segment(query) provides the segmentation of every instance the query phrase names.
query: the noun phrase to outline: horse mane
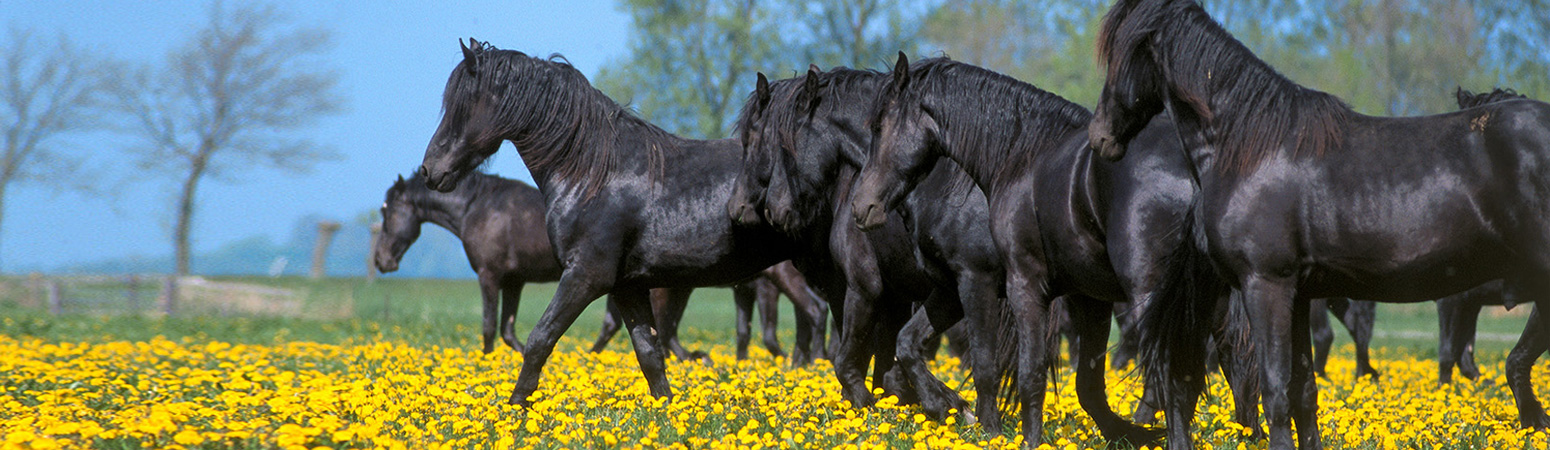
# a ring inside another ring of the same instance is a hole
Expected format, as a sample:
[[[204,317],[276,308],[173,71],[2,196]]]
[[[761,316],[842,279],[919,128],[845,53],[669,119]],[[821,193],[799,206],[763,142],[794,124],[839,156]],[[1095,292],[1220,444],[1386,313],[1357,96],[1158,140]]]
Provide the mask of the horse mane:
[[[780,124],[781,139],[789,151],[794,152],[796,148],[796,139],[799,128],[796,121],[804,115],[810,117],[818,112],[819,104],[813,102],[827,100],[832,105],[855,104],[871,104],[888,79],[884,73],[867,69],[856,69],[840,66],[818,74],[817,82],[818,86],[817,98],[812,98],[798,85],[789,102],[772,111],[772,124]]]
[[[1156,63],[1167,80],[1167,89],[1205,123],[1215,126],[1218,169],[1245,172],[1253,169],[1284,146],[1291,144],[1291,157],[1318,156],[1339,148],[1345,133],[1344,125],[1356,113],[1336,96],[1297,85],[1255,55],[1214,20],[1199,4],[1189,0],[1121,0],[1105,17],[1097,41],[1098,59],[1111,76],[1130,73],[1132,57],[1148,45]]]
[[[476,171],[472,171],[460,179],[452,190],[444,193],[428,188],[423,174],[413,169],[411,178],[406,179],[401,176],[397,179],[387,192],[386,196],[389,200],[397,195],[404,195],[412,192],[421,195],[415,198],[421,198],[425,195],[451,197],[463,197],[473,193],[480,193],[502,187],[502,185],[514,183],[525,184],[517,180],[508,179]]]
[[[518,51],[497,49],[485,43],[477,43],[477,70],[467,68],[467,58],[459,63],[450,76],[444,96],[443,114],[456,118],[468,118],[467,112],[481,105],[478,100],[493,93],[500,100],[490,118],[492,123],[476,124],[486,135],[476,136],[475,143],[510,137],[533,173],[553,176],[563,183],[583,183],[588,199],[600,189],[626,149],[620,147],[643,147],[653,174],[660,172],[663,163],[662,146],[679,138],[636,116],[590,84],[587,78],[557,53],[546,59],[532,57]],[[628,131],[645,140],[644,145],[621,142],[620,134]]]
[[[1511,89],[1495,88],[1490,92],[1472,93],[1459,87],[1456,92],[1457,103],[1460,109],[1466,109],[1503,101],[1529,98]]]
[[[801,86],[802,76],[773,81],[769,83],[770,98],[766,104],[762,105],[754,98],[757,92],[751,92],[741,108],[733,124],[734,134],[740,138],[748,134],[761,132],[763,130],[753,128],[770,123],[771,113],[789,108],[784,107],[790,103]],[[762,119],[756,120],[754,116],[755,112],[759,114]]]
[[[965,171],[1011,167],[1054,147],[1059,137],[1075,129],[1085,130],[1092,117],[1089,110],[1064,98],[1003,74],[943,57],[921,59],[910,66],[910,84],[898,94],[905,104],[938,105],[926,111],[945,128],[957,121],[988,123],[992,126],[960,127],[944,136],[950,148],[973,149],[955,154]],[[994,172],[979,175],[995,176]]]

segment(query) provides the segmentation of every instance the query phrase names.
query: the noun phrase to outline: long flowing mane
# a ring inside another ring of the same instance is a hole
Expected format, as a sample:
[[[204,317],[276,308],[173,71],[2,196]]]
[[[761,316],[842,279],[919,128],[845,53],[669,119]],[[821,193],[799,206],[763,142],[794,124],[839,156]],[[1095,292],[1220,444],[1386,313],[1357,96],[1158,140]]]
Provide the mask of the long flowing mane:
[[[951,148],[973,150],[956,153],[965,171],[988,169],[995,170],[1013,167],[1031,160],[1043,151],[1054,148],[1055,140],[1074,129],[1084,129],[1093,116],[1086,108],[1029,84],[990,70],[944,58],[930,58],[911,64],[910,85],[899,94],[905,105],[925,104],[934,105],[930,114],[944,127],[954,129],[944,137]],[[983,125],[952,127],[957,122]],[[995,172],[974,175],[995,176]]]
[[[514,50],[500,50],[482,43],[476,43],[477,73],[467,68],[468,60],[461,61],[450,76],[444,95],[443,114],[455,120],[467,120],[473,108],[495,108],[494,114],[483,115],[492,122],[467,124],[485,133],[474,137],[476,142],[488,142],[509,136],[527,165],[535,174],[551,174],[566,183],[584,183],[588,197],[601,187],[627,147],[644,147],[653,173],[660,171],[662,163],[661,147],[679,138],[634,115],[591,85],[585,77],[558,54],[546,59],[535,58]],[[644,141],[636,143],[620,138],[627,132]],[[488,106],[480,101],[492,95],[500,101]]]
[[[1187,104],[1206,125],[1215,127],[1219,169],[1243,172],[1256,168],[1263,159],[1289,145],[1292,157],[1321,155],[1327,151],[1338,150],[1344,134],[1343,125],[1356,113],[1335,96],[1300,86],[1274,70],[1214,21],[1200,5],[1190,0],[1121,0],[1104,18],[1097,41],[1098,59],[1112,77],[1132,73],[1130,64],[1153,62],[1167,79],[1167,90]],[[1149,50],[1151,58],[1132,58]]]

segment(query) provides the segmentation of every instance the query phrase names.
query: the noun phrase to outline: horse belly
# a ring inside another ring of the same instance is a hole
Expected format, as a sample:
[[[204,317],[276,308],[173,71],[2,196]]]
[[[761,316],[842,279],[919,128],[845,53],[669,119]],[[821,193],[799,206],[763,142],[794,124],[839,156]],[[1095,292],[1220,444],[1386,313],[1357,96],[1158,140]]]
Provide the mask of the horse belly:
[[[1423,253],[1399,252],[1386,254],[1352,255],[1347,257],[1316,262],[1305,278],[1301,288],[1307,297],[1350,297],[1389,302],[1417,302],[1433,300],[1460,292],[1494,279],[1501,278],[1512,269],[1501,248],[1494,251],[1481,251],[1494,246],[1473,247],[1466,243],[1458,243]]]

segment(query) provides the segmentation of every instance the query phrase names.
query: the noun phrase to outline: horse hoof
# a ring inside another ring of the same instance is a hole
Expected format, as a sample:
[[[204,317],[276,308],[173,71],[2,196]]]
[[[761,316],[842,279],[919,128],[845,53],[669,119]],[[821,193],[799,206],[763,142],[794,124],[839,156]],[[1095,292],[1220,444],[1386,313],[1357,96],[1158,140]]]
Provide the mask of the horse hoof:
[[[963,425],[968,426],[973,426],[978,424],[979,422],[978,418],[973,413],[966,410],[962,410],[959,415]]]

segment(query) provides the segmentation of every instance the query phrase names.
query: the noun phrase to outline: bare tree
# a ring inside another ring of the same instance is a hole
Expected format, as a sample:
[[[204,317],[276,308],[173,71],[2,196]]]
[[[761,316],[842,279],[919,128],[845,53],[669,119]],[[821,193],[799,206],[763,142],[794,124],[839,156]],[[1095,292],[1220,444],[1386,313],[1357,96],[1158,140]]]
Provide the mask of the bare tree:
[[[207,25],[170,54],[165,67],[145,67],[127,74],[115,90],[119,106],[134,119],[126,131],[138,137],[141,144],[133,148],[142,169],[177,177],[180,184],[175,207],[174,242],[177,274],[189,274],[190,235],[198,184],[207,177],[230,182],[235,171],[261,166],[302,173],[321,160],[336,158],[336,154],[296,134],[319,118],[339,111],[341,102],[336,92],[337,73],[317,66],[331,41],[327,30],[290,27],[283,16],[270,7],[245,6],[227,13],[217,1],[211,8]]]
[[[7,188],[14,183],[34,182],[58,188],[89,189],[91,177],[81,177],[80,170],[86,152],[71,148],[62,138],[72,134],[88,132],[100,127],[105,95],[105,73],[110,64],[89,55],[63,38],[50,42],[34,38],[30,31],[12,27],[7,41],[0,42],[0,124],[5,127],[0,158],[0,220],[3,216]]]

